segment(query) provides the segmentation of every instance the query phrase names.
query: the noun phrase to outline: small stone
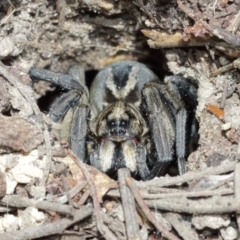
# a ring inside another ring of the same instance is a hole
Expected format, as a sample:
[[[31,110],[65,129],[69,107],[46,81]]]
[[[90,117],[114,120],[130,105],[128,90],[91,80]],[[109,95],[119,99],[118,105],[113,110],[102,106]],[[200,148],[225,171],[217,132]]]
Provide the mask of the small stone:
[[[5,214],[1,222],[2,227],[6,232],[10,232],[15,231],[18,229],[19,225],[19,219],[13,215],[11,214]]]
[[[218,229],[222,227],[226,227],[230,224],[230,220],[228,216],[212,215],[206,215],[202,216],[196,216],[192,218],[192,223],[196,229],[200,230],[205,228],[205,227],[213,229]]]
[[[232,226],[228,226],[230,227],[220,229],[220,231],[221,235],[224,240],[233,240],[237,239],[237,233],[236,228],[235,230]]]
[[[222,124],[221,127],[222,130],[225,131],[229,130],[231,127],[231,123],[227,122],[229,123]]]
[[[46,188],[43,186],[31,186],[30,191],[29,191],[31,195],[32,196],[36,199],[43,199],[45,196]]]

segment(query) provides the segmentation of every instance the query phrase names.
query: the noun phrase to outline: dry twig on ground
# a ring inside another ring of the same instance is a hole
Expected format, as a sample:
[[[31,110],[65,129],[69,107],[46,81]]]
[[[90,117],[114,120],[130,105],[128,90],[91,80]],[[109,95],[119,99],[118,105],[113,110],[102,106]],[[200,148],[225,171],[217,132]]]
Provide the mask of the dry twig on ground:
[[[131,178],[127,178],[126,181],[127,184],[131,190],[137,202],[148,219],[156,228],[158,230],[162,233],[163,236],[170,240],[179,240],[179,238],[178,238],[167,230],[161,223],[159,223],[148,207],[145,203],[141,197],[139,193],[136,185]]]
[[[129,239],[141,239],[139,233],[139,227],[137,221],[137,214],[134,197],[133,197],[132,193],[126,184],[126,179],[130,177],[130,173],[128,169],[124,168],[118,170],[118,174],[119,188],[121,196],[122,205],[124,213],[126,230],[128,238]]]
[[[50,223],[43,224],[38,226],[29,227],[15,232],[7,233],[0,233],[0,239],[9,240],[21,240],[34,239],[42,237],[48,237],[52,235],[58,234],[62,234],[68,227],[80,221],[89,216],[93,213],[93,209],[91,205],[91,204],[81,207],[81,209],[74,211],[73,219],[67,219],[67,218],[57,221]]]
[[[82,161],[76,157],[70,149],[68,149],[68,153],[69,155],[80,168],[85,176],[87,180],[91,190],[91,196],[93,200],[94,210],[96,218],[96,222],[99,232],[107,239],[115,240],[116,238],[110,230],[104,225],[101,212],[100,203],[98,199],[97,190],[93,180],[91,176],[86,167]]]

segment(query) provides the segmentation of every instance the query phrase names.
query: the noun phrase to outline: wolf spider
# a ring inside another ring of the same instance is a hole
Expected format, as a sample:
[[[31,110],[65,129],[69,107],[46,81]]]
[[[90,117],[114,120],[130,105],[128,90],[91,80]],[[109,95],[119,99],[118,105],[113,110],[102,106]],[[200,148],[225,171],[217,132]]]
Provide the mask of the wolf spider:
[[[133,175],[138,175],[142,180],[150,179],[162,173],[166,165],[176,157],[178,162],[179,173],[183,174],[186,170],[185,164],[186,146],[186,128],[188,116],[185,102],[189,102],[191,106],[197,107],[196,88],[187,80],[180,76],[170,76],[161,81],[151,70],[141,63],[130,61],[119,61],[101,70],[94,79],[89,91],[85,84],[84,71],[80,66],[74,66],[69,70],[69,74],[55,73],[44,69],[34,68],[30,69],[30,77],[34,80],[42,80],[50,82],[68,91],[55,101],[51,107],[49,115],[53,121],[62,123],[61,138],[67,140],[74,153],[83,161],[109,174],[115,173],[117,169],[127,167]]]

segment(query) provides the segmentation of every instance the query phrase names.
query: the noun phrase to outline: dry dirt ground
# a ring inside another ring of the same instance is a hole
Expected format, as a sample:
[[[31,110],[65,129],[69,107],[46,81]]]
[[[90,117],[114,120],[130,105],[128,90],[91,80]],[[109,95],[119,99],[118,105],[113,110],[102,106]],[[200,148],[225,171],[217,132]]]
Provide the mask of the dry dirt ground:
[[[0,7],[0,172],[0,239],[147,239],[188,239],[228,240],[239,239],[240,221],[240,166],[238,162],[240,154],[239,135],[240,127],[239,86],[240,46],[239,30],[240,20],[240,0],[170,0],[137,0],[133,1],[121,0],[0,0]],[[51,122],[46,113],[56,91],[55,87],[44,82],[32,83],[27,73],[34,66],[66,73],[69,67],[79,62],[84,68],[89,83],[98,70],[118,60],[136,60],[146,64],[161,77],[165,74],[181,75],[189,79],[198,86],[198,105],[196,111],[196,117],[199,123],[199,140],[197,149],[189,155],[187,165],[188,173],[181,176],[156,178],[148,182],[134,181],[127,177],[128,173],[123,170],[117,182],[91,167],[79,164],[70,151],[66,152],[56,139],[54,133],[48,131],[50,125],[57,131],[60,126]]]

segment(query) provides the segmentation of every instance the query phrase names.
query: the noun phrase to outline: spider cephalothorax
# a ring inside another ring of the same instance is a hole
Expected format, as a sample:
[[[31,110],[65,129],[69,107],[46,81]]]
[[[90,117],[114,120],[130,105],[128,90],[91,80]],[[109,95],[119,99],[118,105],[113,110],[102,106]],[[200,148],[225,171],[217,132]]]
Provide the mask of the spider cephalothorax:
[[[93,82],[89,92],[85,85],[83,70],[77,66],[72,67],[68,74],[60,74],[42,69],[34,68],[30,70],[31,79],[40,79],[51,82],[69,90],[56,100],[51,109],[49,115],[56,122],[62,122],[61,138],[69,141],[71,148],[79,158],[88,163],[107,173],[114,173],[118,168],[127,167],[133,174],[137,174],[143,179],[149,179],[161,172],[161,166],[173,159],[174,147],[176,151],[180,175],[185,172],[186,125],[187,119],[187,113],[182,98],[186,98],[196,105],[196,89],[185,79],[179,76],[166,77],[163,83],[156,75],[143,64],[132,61],[121,61],[108,66],[98,73]]]

